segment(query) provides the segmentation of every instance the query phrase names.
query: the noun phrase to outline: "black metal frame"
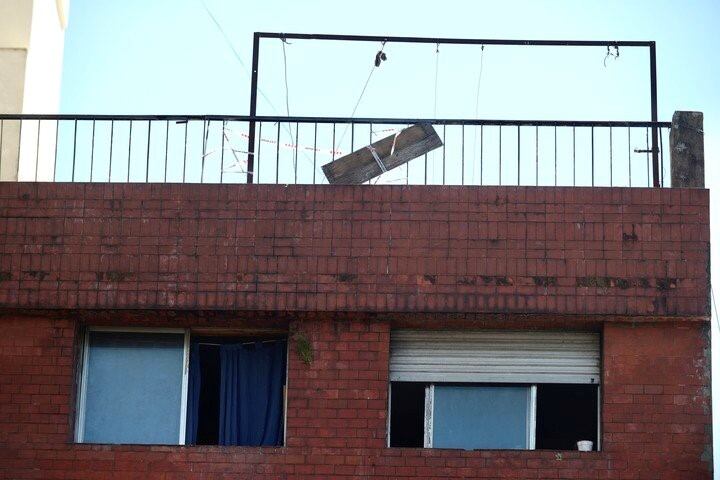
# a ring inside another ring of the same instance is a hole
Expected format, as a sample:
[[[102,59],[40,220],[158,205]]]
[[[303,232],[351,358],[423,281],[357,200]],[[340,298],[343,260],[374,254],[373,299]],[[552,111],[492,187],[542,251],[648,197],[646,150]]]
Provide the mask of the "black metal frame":
[[[650,75],[651,119],[649,123],[652,131],[651,147],[653,171],[653,185],[660,188],[658,134],[658,122],[656,56],[656,46],[654,41],[584,41],[562,40],[520,40],[498,39],[467,39],[420,37],[313,34],[262,32],[255,32],[253,38],[253,51],[249,113],[252,118],[249,123],[248,142],[248,171],[253,172],[255,141],[255,121],[277,121],[271,118],[283,118],[288,121],[288,117],[257,117],[257,100],[260,42],[261,38],[343,41],[442,44],[475,45],[538,46],[570,46],[587,47],[591,46],[622,47],[640,47],[649,49]],[[648,124],[643,122],[596,122],[569,122],[547,122],[533,123],[523,122],[522,125],[552,126],[630,126],[634,124],[641,127]],[[299,117],[307,120],[328,123],[351,123],[366,120],[376,123],[419,123],[418,119],[354,119],[345,118],[317,119],[310,117]],[[518,125],[518,121],[478,120],[441,120],[433,119],[426,122],[438,124],[449,124],[462,123],[468,125],[481,125],[485,124]],[[248,174],[248,183],[253,183],[253,173]]]

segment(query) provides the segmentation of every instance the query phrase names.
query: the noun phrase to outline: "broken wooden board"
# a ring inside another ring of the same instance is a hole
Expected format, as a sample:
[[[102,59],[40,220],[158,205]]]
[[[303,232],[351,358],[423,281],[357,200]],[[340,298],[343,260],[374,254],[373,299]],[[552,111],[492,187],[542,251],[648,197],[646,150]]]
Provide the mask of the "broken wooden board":
[[[380,164],[373,155],[373,150],[385,167],[385,171],[389,171],[431,151],[444,145],[431,124],[416,124],[401,131],[396,135],[391,135],[329,163],[322,166],[323,171],[330,184],[359,185],[384,173]]]

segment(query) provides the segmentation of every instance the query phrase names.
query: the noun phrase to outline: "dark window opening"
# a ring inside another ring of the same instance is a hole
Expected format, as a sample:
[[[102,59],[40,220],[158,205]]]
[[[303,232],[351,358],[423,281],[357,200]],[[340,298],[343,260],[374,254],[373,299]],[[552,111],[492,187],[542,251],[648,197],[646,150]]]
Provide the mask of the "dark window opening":
[[[194,337],[191,342],[188,382],[188,399],[186,429],[186,444],[212,445],[280,446],[283,442],[287,338]]]
[[[424,447],[424,420],[425,398],[425,384],[409,382],[391,382],[391,409],[390,418],[391,428],[390,447]]]
[[[202,380],[200,388],[198,411],[198,427],[196,445],[218,445],[220,401],[220,361],[219,346],[200,344],[198,349],[199,355],[199,366]]]
[[[542,384],[538,384],[537,388],[536,449],[567,450],[577,450],[577,442],[581,440],[589,440],[593,442],[593,450],[597,450],[598,420],[598,385]]]

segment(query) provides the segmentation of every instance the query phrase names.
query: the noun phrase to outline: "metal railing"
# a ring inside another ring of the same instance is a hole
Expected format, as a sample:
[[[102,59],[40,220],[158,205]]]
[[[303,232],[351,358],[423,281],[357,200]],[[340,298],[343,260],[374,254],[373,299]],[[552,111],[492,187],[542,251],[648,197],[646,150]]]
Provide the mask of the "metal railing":
[[[670,122],[573,121],[353,118],[190,115],[0,115],[0,180],[76,182],[137,182],[327,184],[321,166],[412,125],[421,123],[433,125],[444,145],[372,180],[370,184],[514,185],[565,186],[653,186],[656,175],[660,186],[669,186],[669,159],[664,157],[668,149]],[[658,163],[653,163],[652,130],[659,131]],[[249,144],[251,128],[257,131],[253,143]]]

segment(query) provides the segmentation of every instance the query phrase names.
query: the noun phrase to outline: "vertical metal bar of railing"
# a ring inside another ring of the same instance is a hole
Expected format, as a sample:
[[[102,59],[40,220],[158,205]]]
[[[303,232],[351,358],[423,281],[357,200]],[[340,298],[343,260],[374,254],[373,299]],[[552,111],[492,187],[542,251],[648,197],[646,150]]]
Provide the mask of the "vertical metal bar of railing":
[[[409,185],[409,176],[410,178],[409,171],[409,162],[407,162],[405,163],[406,171],[406,175],[405,179],[406,181],[406,185]],[[406,124],[406,128],[408,128],[410,127],[409,123],[407,126]]]
[[[499,128],[499,140],[498,144],[499,152],[498,160],[499,166],[499,172],[498,185],[502,186],[502,125],[501,125],[497,128]]]
[[[149,181],[149,167],[150,153],[151,133],[151,129],[152,121],[148,119],[148,130],[146,150],[146,183],[150,182]]]
[[[90,182],[94,181],[93,180],[94,162],[94,154],[95,136],[95,132],[96,122],[94,119],[92,122],[92,132],[91,147],[90,170]]]
[[[108,178],[108,184],[111,180],[112,166],[113,151],[113,147],[114,125],[114,120],[111,120],[110,138],[109,151],[109,155]]]
[[[461,154],[461,185],[464,185],[465,169],[465,125],[461,125],[461,141],[462,145]]]
[[[72,168],[71,175],[71,181],[74,182],[75,180],[75,168],[76,158],[77,136],[77,122],[78,124],[77,118],[74,122],[74,126],[73,147]],[[20,127],[22,130],[22,123],[21,121]]]
[[[313,153],[313,185],[316,184],[316,180],[317,162],[316,164],[317,156],[317,122],[314,122],[314,130]],[[372,126],[371,128],[371,133],[372,131]]]
[[[20,164],[21,143],[22,139],[22,133],[23,121],[21,118],[19,121],[18,147],[17,148],[17,156],[18,168]]]
[[[481,125],[480,128],[480,181],[479,183],[482,187],[483,183],[483,153],[484,147],[483,140],[483,125]]]
[[[224,160],[225,142],[226,120],[223,120],[221,126],[221,138],[220,173],[220,183],[223,184],[224,174]]]
[[[557,126],[555,126],[554,129],[554,186],[557,186]]]
[[[185,183],[186,179],[186,172],[187,150],[187,146],[188,126],[189,120],[185,120],[184,125],[184,146],[183,157],[182,178],[182,182]]]
[[[446,181],[446,126],[444,123],[443,128],[443,134],[442,157],[442,184],[445,185]]]
[[[202,146],[201,166],[200,179],[200,183],[204,183],[204,176],[206,155],[207,141],[207,135],[209,131],[209,125],[207,120],[203,118],[203,123]]]
[[[595,166],[594,143],[594,127],[591,126],[591,186],[595,186],[595,171],[594,164]]]
[[[368,145],[372,145],[372,123],[370,123],[368,127],[369,131],[369,141]],[[370,183],[369,179],[367,183],[370,184]]]
[[[297,184],[298,169],[299,137],[299,124],[300,123],[296,122],[295,143],[293,152],[294,156],[294,183]]]
[[[539,186],[539,165],[540,161],[539,154],[539,127],[537,124],[535,127],[535,168],[536,186]]]
[[[610,127],[610,184],[611,188],[613,184],[612,181],[612,127]]]
[[[263,142],[262,137],[262,122],[258,122],[257,153],[253,152],[255,157],[254,166],[254,172],[251,173],[249,163],[246,169],[246,176],[248,176],[252,173],[253,177],[255,178],[257,183],[260,183],[260,166],[261,146]]]
[[[128,183],[129,181],[131,165],[131,150],[132,130],[133,122],[134,121],[130,120],[129,125],[128,149],[128,159],[127,178]]]
[[[331,161],[335,161],[335,152],[336,148],[335,144],[336,134],[336,125],[337,124],[333,123],[332,134],[332,157]]]
[[[59,120],[60,119],[56,120],[56,130],[55,128],[56,133],[55,138],[54,153],[53,176],[53,182],[56,181],[57,173],[57,152],[58,148],[59,130]],[[0,156],[1,154],[1,147],[0,149]]]
[[[277,122],[277,128],[276,149],[276,184],[280,183],[279,182],[279,174],[280,142],[280,122]]]
[[[520,125],[518,125],[517,130],[517,185],[519,186],[521,182],[521,150],[520,129],[521,129]]]
[[[628,159],[628,186],[632,188],[632,175],[631,148],[631,127],[629,126],[627,127],[628,141],[627,145]]]
[[[38,123],[36,143],[36,157],[34,177],[34,181],[37,183],[38,179],[39,155],[40,145],[41,120],[39,119],[38,118]]]
[[[575,126],[573,126],[572,129],[572,160],[573,170],[572,168],[573,174],[573,186],[576,186],[576,133]]]
[[[650,185],[650,140],[649,135],[650,137],[650,132],[646,126],[645,128],[645,158],[647,165],[648,188]]]
[[[166,120],[166,140],[165,145],[164,166],[163,181],[167,183],[168,159],[169,137],[169,120]]]
[[[424,184],[427,185],[428,169],[428,155],[426,152],[424,155]]]

